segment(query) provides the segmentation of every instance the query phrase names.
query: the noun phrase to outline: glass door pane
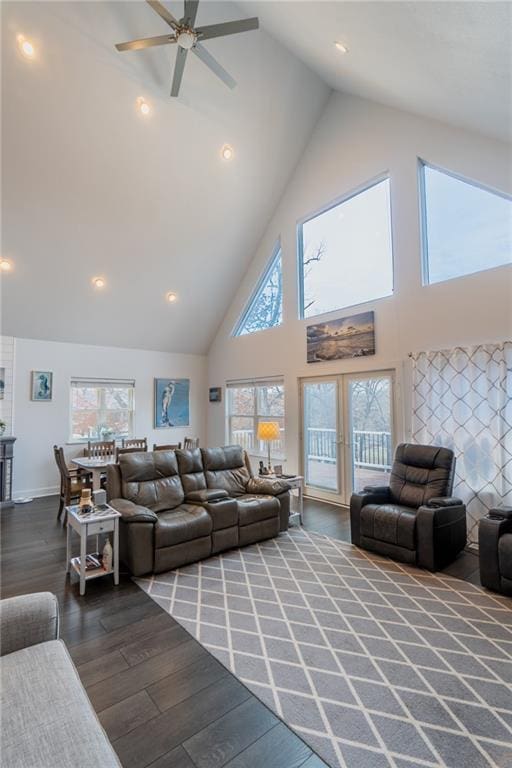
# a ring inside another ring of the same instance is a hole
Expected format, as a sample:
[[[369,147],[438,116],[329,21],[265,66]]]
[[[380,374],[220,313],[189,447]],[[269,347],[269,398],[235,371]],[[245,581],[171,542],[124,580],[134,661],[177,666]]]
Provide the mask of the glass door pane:
[[[338,445],[338,383],[337,379],[316,381],[303,381],[303,440],[305,485],[333,494],[340,494],[340,479]]]
[[[393,377],[391,373],[380,373],[378,374],[347,376],[347,403],[349,415],[350,430],[348,448],[349,473],[351,477],[352,490],[358,492],[368,485],[388,485],[393,454],[394,439],[393,432]]]

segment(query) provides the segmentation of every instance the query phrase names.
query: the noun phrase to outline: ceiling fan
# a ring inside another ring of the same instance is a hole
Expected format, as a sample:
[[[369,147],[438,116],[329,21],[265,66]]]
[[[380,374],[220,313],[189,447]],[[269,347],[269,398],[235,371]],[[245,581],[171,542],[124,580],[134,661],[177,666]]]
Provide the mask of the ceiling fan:
[[[230,88],[235,88],[236,82],[220,64],[202,45],[202,41],[214,38],[258,29],[260,21],[256,17],[198,27],[194,26],[196,18],[199,0],[184,0],[184,15],[179,21],[157,0],[146,0],[152,8],[172,29],[174,33],[120,43],[115,46],[118,51],[127,51],[142,50],[150,47],[177,43],[178,48],[171,90],[171,97],[178,97],[188,52],[192,52],[215,74]]]

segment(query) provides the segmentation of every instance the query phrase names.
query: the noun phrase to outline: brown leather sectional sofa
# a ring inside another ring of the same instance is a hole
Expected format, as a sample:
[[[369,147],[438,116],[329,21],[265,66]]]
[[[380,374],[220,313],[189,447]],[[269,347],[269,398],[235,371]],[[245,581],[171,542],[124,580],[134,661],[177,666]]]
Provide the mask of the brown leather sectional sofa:
[[[227,549],[271,538],[288,527],[290,501],[289,486],[285,481],[254,477],[246,454],[239,445],[216,448],[121,454],[118,463],[107,468],[107,492],[109,503],[121,513],[120,538],[120,557],[134,575],[163,572],[207,557]]]

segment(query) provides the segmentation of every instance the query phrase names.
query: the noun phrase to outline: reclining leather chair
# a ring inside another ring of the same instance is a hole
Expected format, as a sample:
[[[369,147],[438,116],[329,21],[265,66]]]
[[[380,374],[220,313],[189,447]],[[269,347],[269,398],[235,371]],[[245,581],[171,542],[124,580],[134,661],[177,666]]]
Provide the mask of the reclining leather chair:
[[[466,509],[461,500],[451,497],[455,467],[455,458],[453,452],[446,448],[401,443],[397,448],[391,474],[389,486],[378,487],[368,486],[360,493],[353,493],[350,504],[350,511],[352,543],[362,548],[433,571],[439,570],[451,562],[466,545]]]
[[[505,507],[497,509],[492,509],[479,523],[479,545],[480,579],[483,586],[494,591],[508,595],[512,595],[512,507]]]
[[[107,491],[109,503],[121,513],[120,530],[120,557],[135,576],[171,570],[230,548],[276,536],[280,531],[282,511],[289,505],[289,485],[281,481],[260,481],[250,477],[241,448],[228,447],[224,449],[216,449],[215,476],[218,486],[213,486],[214,476],[204,471],[201,450],[120,454],[118,463],[107,468]],[[245,493],[246,488],[252,487],[252,494]],[[237,497],[236,489],[243,489]]]

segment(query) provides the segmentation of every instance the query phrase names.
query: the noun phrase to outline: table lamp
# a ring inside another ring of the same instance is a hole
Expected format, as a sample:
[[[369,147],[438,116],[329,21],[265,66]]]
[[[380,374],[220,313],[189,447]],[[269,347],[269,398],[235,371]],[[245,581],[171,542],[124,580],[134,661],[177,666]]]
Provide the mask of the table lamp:
[[[268,469],[270,473],[272,471],[271,462],[271,442],[280,439],[280,428],[278,422],[258,422],[257,436],[258,440],[268,442]]]

